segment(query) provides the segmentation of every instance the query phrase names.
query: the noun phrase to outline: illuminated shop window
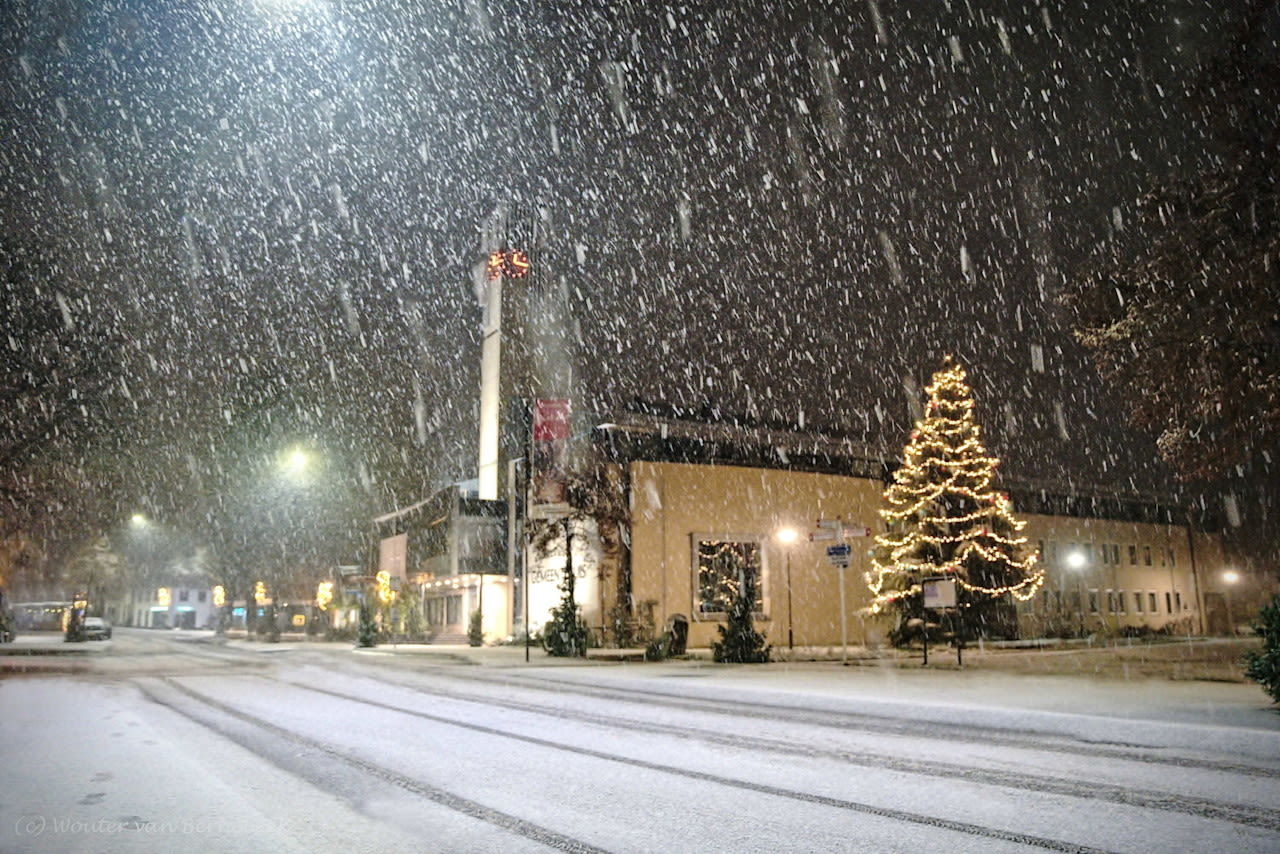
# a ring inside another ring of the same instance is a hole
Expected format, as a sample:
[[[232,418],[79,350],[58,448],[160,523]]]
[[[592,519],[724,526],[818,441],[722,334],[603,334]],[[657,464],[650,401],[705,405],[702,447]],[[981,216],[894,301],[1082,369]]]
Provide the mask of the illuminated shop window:
[[[762,558],[760,542],[756,540],[712,539],[697,539],[695,552],[696,566],[695,580],[696,606],[699,614],[723,614],[729,611],[741,583],[749,577],[754,583],[754,612],[763,612]]]

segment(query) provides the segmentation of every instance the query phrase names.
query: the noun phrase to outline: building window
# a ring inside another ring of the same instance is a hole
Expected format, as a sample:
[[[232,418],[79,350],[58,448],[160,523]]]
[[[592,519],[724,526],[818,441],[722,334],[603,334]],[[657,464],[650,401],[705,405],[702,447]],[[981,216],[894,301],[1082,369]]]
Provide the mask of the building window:
[[[197,597],[199,603],[205,603],[207,599],[207,591],[203,590],[197,592],[199,593]]]
[[[1166,591],[1165,594],[1165,603],[1166,613],[1173,614],[1172,597],[1170,592]]]
[[[1082,612],[1082,603],[1080,590],[1076,590],[1070,591],[1069,596],[1070,607],[1072,612],[1078,614]]]
[[[1120,563],[1120,548],[1119,544],[1111,544],[1112,560],[1112,564],[1118,566]]]
[[[1152,561],[1151,546],[1143,546],[1143,561],[1145,566],[1152,566]]]
[[[1135,613],[1141,614],[1144,610],[1144,606],[1143,593],[1140,591],[1135,591],[1134,595]]]
[[[1107,609],[1108,613],[1116,613],[1117,611],[1115,592],[1108,589],[1106,593]]]
[[[1158,612],[1158,605],[1157,594],[1153,591],[1148,591],[1148,608],[1149,612],[1154,614]]]
[[[1177,612],[1181,612],[1183,609],[1180,592],[1174,591],[1174,600],[1175,608]]]
[[[462,622],[462,595],[451,595],[446,598],[446,625],[460,625]]]
[[[1126,611],[1125,591],[1116,591],[1116,595],[1117,613],[1124,614]]]
[[[1128,548],[1129,556],[1129,564],[1136,566],[1138,562],[1137,553],[1137,546],[1131,543]]]
[[[762,554],[760,542],[755,539],[708,538],[695,538],[695,600],[697,613],[703,615],[728,614],[740,585],[748,576],[754,581],[754,598],[753,611],[763,613]]]
[[[182,602],[187,602],[189,598],[189,591],[185,589],[178,590],[178,600]]]
[[[1099,590],[1095,589],[1090,589],[1088,592],[1088,599],[1089,613],[1094,614],[1098,614],[1099,604]]]

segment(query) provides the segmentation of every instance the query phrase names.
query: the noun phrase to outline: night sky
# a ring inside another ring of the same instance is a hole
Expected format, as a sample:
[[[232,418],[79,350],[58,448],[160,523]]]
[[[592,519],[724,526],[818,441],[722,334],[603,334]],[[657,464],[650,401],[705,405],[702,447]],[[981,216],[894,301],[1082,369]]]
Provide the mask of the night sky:
[[[471,282],[479,221],[500,202],[541,223],[534,286],[562,303],[581,382],[573,404],[586,422],[641,401],[850,434],[891,455],[901,452],[921,390],[949,352],[968,367],[988,445],[1015,477],[1159,490],[1175,488],[1149,440],[1125,427],[1125,402],[1109,391],[1077,344],[1058,297],[1076,264],[1115,231],[1145,188],[1210,164],[1214,145],[1188,95],[1201,64],[1230,33],[1229,3],[852,2],[696,4],[326,2],[319,0],[24,2],[4,4],[0,90],[0,213],[6,250],[39,259],[37,285],[75,318],[96,318],[126,342],[114,351],[128,384],[109,426],[58,454],[106,478],[125,459],[129,470],[111,486],[123,514],[130,489],[158,512],[189,511],[207,480],[295,438],[317,446],[362,497],[359,513],[410,503],[450,480],[474,476],[480,313]]]

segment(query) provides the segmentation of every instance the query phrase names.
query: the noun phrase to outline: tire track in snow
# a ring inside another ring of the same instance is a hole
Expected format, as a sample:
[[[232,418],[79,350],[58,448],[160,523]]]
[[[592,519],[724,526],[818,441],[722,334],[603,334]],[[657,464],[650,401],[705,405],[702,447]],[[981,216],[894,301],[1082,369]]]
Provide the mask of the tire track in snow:
[[[437,667],[432,670],[456,681],[477,681],[499,686],[506,685],[559,694],[569,692],[598,699],[616,699],[630,702],[784,722],[919,738],[937,738],[938,721],[912,721],[872,714],[828,709],[799,709],[793,706],[764,703],[753,700],[749,707],[737,701],[628,688],[588,685],[568,680],[523,677],[509,674],[497,677],[468,670],[466,677],[459,677],[453,668]],[[969,724],[947,724],[946,740],[967,742],[984,746],[999,745],[1074,755],[1092,759],[1115,759],[1157,765],[1207,770],[1257,778],[1280,780],[1280,769],[1242,763],[1186,756],[1163,755],[1144,745],[1128,745],[1118,742],[1099,743],[1055,734],[1023,730],[986,728]],[[353,673],[368,675],[368,670],[348,670]]]
[[[1082,854],[1109,854],[1106,850],[1055,839],[812,793],[663,764],[521,734],[330,690],[283,680],[275,680],[298,689],[485,735],[512,740],[551,750],[625,765],[642,770],[668,774],[721,786],[947,831],[1046,850]],[[321,742],[310,739],[227,705],[196,690],[166,677],[165,682],[190,698],[298,744],[312,748],[415,792],[421,789],[432,794],[441,791],[374,764],[338,751]],[[486,812],[497,812],[446,791],[445,796]],[[521,819],[507,816],[508,820],[524,823]],[[559,850],[601,850],[563,848]]]
[[[321,741],[311,739],[228,705],[185,686],[165,675],[159,679],[170,688],[207,707],[287,742],[319,753],[359,771],[431,801],[439,805],[559,851],[575,854],[609,854],[606,850],[492,808],[343,752]],[[139,681],[139,688],[148,699],[260,755],[261,747],[234,730],[163,697],[156,691]]]
[[[750,751],[760,751],[827,760],[909,774],[948,779],[1089,800],[1097,800],[1126,806],[1179,813],[1199,818],[1220,820],[1255,828],[1280,831],[1280,815],[1271,810],[1170,793],[1096,782],[1084,782],[931,760],[927,762],[867,751],[826,750],[783,740],[728,734],[699,728],[650,723],[632,718],[590,714],[562,707],[480,696],[459,691],[428,689],[389,679],[397,686],[416,693],[537,714],[606,727],[690,739]],[[413,710],[290,680],[279,680],[296,688],[434,720],[448,720]]]

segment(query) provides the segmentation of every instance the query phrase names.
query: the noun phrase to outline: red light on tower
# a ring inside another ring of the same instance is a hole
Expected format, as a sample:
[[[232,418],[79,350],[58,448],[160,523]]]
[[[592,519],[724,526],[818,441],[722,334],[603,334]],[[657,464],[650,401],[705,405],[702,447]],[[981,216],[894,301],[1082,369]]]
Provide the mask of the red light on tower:
[[[487,272],[489,280],[496,280],[503,274],[504,262],[504,253],[500,251],[495,251],[490,254],[487,266]]]
[[[507,254],[504,270],[505,275],[510,278],[522,278],[528,275],[530,269],[531,263],[527,254],[521,250],[511,250]]]
[[[531,266],[531,262],[527,253],[522,250],[499,250],[491,253],[487,263],[487,273],[490,280],[495,280],[501,277],[516,279],[526,277],[529,273]]]

